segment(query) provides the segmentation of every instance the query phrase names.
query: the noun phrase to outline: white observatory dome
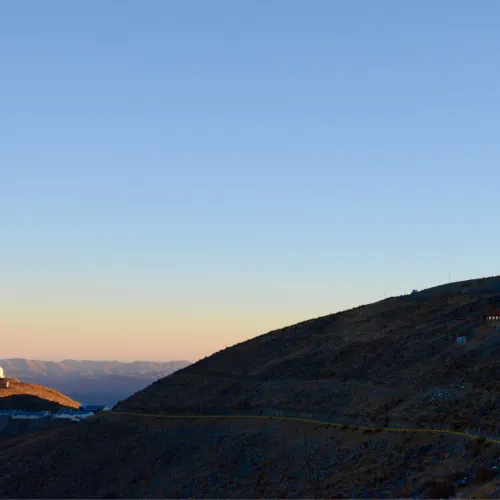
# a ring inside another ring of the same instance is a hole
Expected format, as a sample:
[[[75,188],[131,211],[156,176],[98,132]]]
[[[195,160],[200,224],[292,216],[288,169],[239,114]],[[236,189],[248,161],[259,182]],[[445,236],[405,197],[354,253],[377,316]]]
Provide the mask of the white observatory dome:
[[[0,365],[0,378],[4,378],[4,373],[2,368]]]

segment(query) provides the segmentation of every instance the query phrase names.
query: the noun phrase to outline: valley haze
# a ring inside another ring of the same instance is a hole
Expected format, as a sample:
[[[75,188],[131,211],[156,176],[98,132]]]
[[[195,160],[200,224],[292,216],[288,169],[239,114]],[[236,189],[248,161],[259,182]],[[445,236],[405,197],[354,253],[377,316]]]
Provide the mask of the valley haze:
[[[107,406],[112,406],[121,400],[144,388],[154,381],[190,364],[188,361],[153,362],[141,361],[132,362],[77,360],[63,360],[59,362],[12,358],[10,359],[0,359],[0,365],[8,376],[17,378],[23,381],[53,388],[81,402],[91,404],[103,404]]]

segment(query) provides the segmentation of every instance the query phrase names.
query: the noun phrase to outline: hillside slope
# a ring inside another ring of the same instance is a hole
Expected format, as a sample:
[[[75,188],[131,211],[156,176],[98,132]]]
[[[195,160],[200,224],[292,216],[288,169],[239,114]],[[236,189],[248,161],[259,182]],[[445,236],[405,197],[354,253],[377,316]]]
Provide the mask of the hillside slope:
[[[460,428],[481,426],[493,432],[500,417],[499,388],[496,382],[500,369],[500,333],[490,329],[481,329],[484,312],[500,305],[500,277],[495,277],[440,286],[413,294],[389,299],[328,316],[311,320],[252,339],[219,352],[154,383],[118,405],[115,410],[129,412],[224,413],[236,410],[258,411],[264,408],[305,411],[333,415],[357,417],[366,422],[410,422],[422,425],[433,421]],[[470,341],[465,345],[456,344],[456,336],[467,335]]]
[[[402,433],[365,433],[361,431],[327,428],[323,426],[275,421],[172,421],[125,419],[108,413],[76,426],[50,430],[32,437],[23,436],[5,440],[0,449],[0,498],[287,498],[438,498],[459,492],[466,498],[499,498],[500,482],[497,472],[500,461],[500,448],[451,436],[429,435],[406,435]]]
[[[8,388],[0,388],[0,408],[7,408],[37,411],[43,408],[49,410],[55,408],[54,403],[63,407],[79,408],[80,403],[53,389],[40,385],[21,382],[16,379],[8,378],[10,384]],[[47,401],[47,407],[44,408],[43,401]]]

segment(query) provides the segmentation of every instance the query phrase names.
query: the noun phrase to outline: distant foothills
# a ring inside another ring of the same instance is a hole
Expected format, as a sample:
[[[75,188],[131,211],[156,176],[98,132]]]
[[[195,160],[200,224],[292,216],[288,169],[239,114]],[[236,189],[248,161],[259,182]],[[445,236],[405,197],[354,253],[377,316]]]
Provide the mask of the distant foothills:
[[[47,386],[62,392],[75,400],[90,404],[100,404],[111,406],[149,385],[153,382],[189,365],[190,361],[184,360],[163,362],[141,361],[130,362],[79,360],[64,360],[60,362],[12,358],[10,359],[0,359],[0,363],[7,377],[17,378],[25,382]]]

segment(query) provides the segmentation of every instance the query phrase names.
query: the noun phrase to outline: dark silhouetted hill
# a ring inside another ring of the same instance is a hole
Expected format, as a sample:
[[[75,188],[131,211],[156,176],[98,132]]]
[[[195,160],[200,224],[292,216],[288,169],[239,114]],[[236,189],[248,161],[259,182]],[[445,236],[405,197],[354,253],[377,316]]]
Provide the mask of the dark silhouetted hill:
[[[75,408],[75,406],[69,406],[61,404],[58,402],[29,394],[16,394],[9,396],[0,398],[0,409],[18,409],[33,412],[47,411],[56,412],[64,408]],[[63,397],[58,400],[67,402],[67,400]],[[76,402],[72,402],[77,404]]]
[[[328,316],[311,320],[260,336],[219,352],[154,383],[118,405],[116,410],[123,411],[186,413],[191,412],[218,413],[236,408],[251,409],[273,408],[358,417],[364,421],[382,423],[389,421],[413,422],[422,425],[437,422],[457,428],[471,428],[481,422],[482,427],[494,433],[500,416],[498,376],[500,372],[500,332],[482,327],[483,313],[500,305],[500,277],[444,285],[405,296],[395,297]],[[464,346],[456,343],[456,336],[468,336],[468,342]]]

